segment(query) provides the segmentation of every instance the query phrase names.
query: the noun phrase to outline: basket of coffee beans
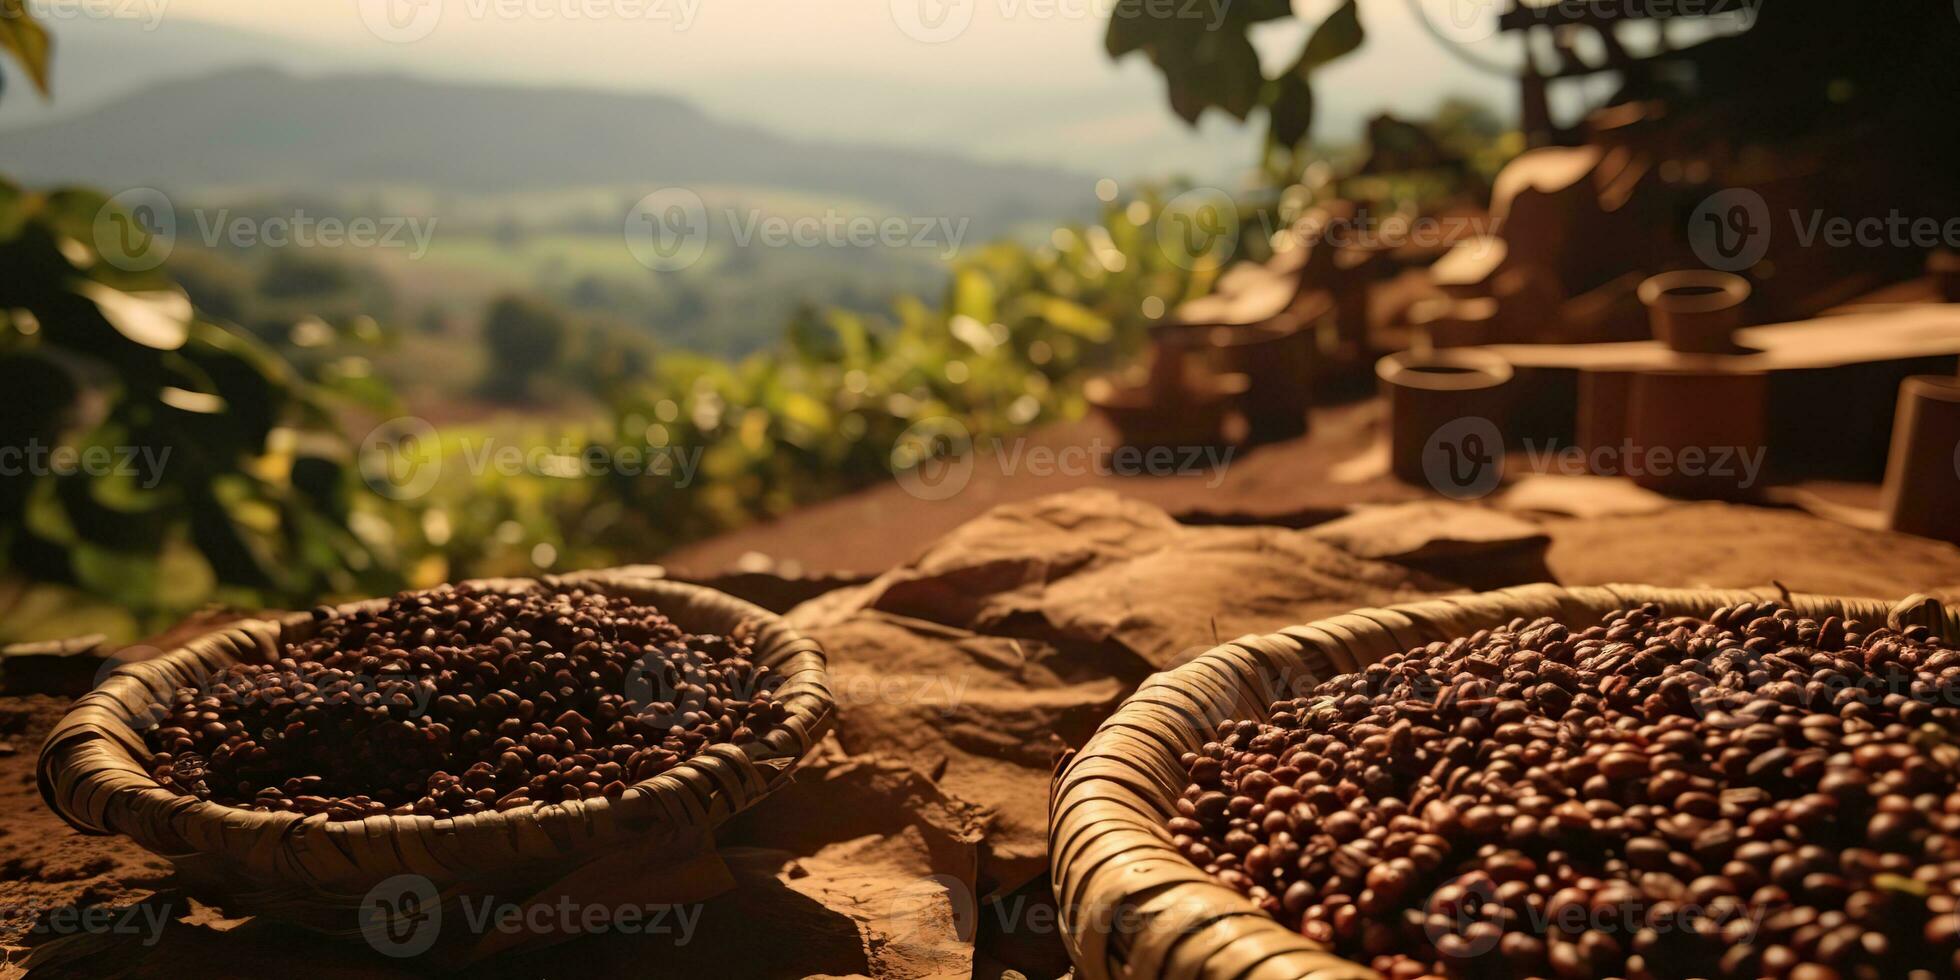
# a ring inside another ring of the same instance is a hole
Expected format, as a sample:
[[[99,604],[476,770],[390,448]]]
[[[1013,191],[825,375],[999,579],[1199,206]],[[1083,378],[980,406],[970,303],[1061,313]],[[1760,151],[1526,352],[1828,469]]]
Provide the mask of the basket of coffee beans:
[[[1051,799],[1051,871],[1077,971],[1088,977],[1286,977],[1829,978],[1960,977],[1960,618],[1924,595],[1897,602],[1784,593],[1539,585],[1374,609],[1227,644],[1147,682],[1059,772]]]
[[[40,786],[52,809],[85,834],[121,834],[172,860],[181,876],[238,908],[349,936],[374,933],[372,892],[385,881],[445,903],[470,896],[535,897],[557,886],[594,895],[623,886],[673,902],[697,900],[726,878],[700,871],[715,826],[780,786],[829,725],[834,710],[821,649],[771,613],[724,594],[629,569],[542,579],[470,582],[269,620],[241,621],[156,658],[122,665],[82,698],[48,737],[39,760]]]

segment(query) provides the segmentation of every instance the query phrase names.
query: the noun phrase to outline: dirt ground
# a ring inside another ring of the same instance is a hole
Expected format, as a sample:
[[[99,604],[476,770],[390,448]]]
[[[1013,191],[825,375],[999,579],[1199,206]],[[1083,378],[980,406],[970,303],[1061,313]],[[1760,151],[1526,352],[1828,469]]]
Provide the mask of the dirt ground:
[[[1371,401],[1316,409],[1309,435],[1253,449],[1232,448],[1227,456],[1174,454],[1170,475],[1132,475],[1077,450],[1114,447],[1116,432],[1097,417],[1048,426],[1000,445],[981,439],[964,476],[950,475],[960,485],[956,493],[943,483],[917,490],[898,480],[800,509],[779,520],[754,525],[672,551],[659,560],[680,574],[711,575],[733,568],[769,568],[787,575],[824,572],[879,573],[913,557],[923,546],[994,507],[1078,489],[1101,488],[1154,505],[1186,519],[1243,520],[1294,526],[1318,522],[1355,502],[1422,500],[1425,492],[1390,479],[1384,462],[1369,458],[1381,424],[1381,407]]]
[[[874,575],[912,558],[927,544],[993,508],[1057,493],[1095,487],[1152,504],[1191,524],[1264,524],[1300,528],[1320,523],[1357,506],[1435,499],[1433,494],[1390,477],[1383,442],[1384,409],[1378,399],[1315,408],[1308,435],[1253,448],[1233,448],[1227,456],[1184,453],[1158,459],[1171,464],[1169,475],[1135,475],[1075,451],[1115,445],[1115,431],[1097,417],[1052,425],[999,445],[981,440],[966,469],[948,474],[960,489],[894,481],[800,509],[791,514],[673,550],[658,560],[674,573],[693,578],[713,577],[737,569],[783,576]],[[1530,458],[1518,453],[1509,460],[1510,477],[1491,503],[1513,509],[1532,509],[1548,499],[1554,508],[1582,513],[1667,506],[1667,502],[1621,481],[1528,481]],[[1816,509],[1875,523],[1879,491],[1873,484],[1819,481],[1765,489],[1765,499],[1820,502]],[[1531,482],[1555,485],[1532,489],[1531,500],[1518,492]],[[1564,486],[1595,482],[1604,486]]]
[[[1595,489],[1572,491],[1585,517],[1471,504],[1407,503],[1342,517],[1345,504],[1412,497],[1375,476],[1339,483],[1335,453],[1316,463],[1249,458],[1230,473],[1230,490],[1201,493],[1211,511],[1181,522],[1167,508],[1179,491],[1153,483],[1022,497],[1018,483],[993,490],[976,474],[970,492],[1014,497],[988,508],[960,499],[961,518],[890,486],[811,511],[791,536],[759,529],[677,555],[670,569],[706,568],[768,545],[813,571],[832,570],[821,542],[851,534],[879,545],[850,552],[874,579],[838,579],[789,615],[828,650],[839,709],[834,733],[793,784],[722,828],[717,843],[736,887],[685,914],[686,930],[608,931],[478,964],[469,972],[505,976],[695,976],[1060,977],[1069,969],[1048,891],[1044,837],[1047,782],[1058,752],[1081,743],[1143,677],[1227,639],[1372,605],[1547,578],[1571,585],[1624,581],[1676,586],[1750,586],[1778,582],[1793,590],[1895,597],[1922,591],[1960,602],[1960,547],[1846,526],[1787,509],[1668,502]],[[48,811],[35,787],[35,751],[66,699],[10,692],[0,699],[0,935],[9,976],[417,975],[419,964],[257,920],[234,918],[179,891],[166,863],[117,837],[81,837]],[[1255,504],[1276,523],[1217,523]]]

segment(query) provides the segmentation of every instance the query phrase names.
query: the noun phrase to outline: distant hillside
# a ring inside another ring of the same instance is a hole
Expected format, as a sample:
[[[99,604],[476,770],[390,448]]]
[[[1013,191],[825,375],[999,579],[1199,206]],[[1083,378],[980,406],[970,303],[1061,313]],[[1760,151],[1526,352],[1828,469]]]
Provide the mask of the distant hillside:
[[[10,129],[0,141],[0,173],[35,184],[81,182],[109,188],[144,186],[181,189],[244,185],[314,192],[382,184],[481,194],[620,185],[748,185],[877,202],[906,215],[972,217],[977,224],[1072,217],[1093,204],[1093,178],[1041,167],[983,163],[950,154],[786,137],[710,117],[678,99],[655,95],[446,82],[400,75],[300,77],[269,68],[245,68],[163,83],[78,114]]]
[[[506,45],[498,56],[460,46],[399,45],[265,28],[283,17],[273,5],[228,25],[152,2],[115,5],[126,17],[65,17],[48,21],[55,43],[53,103],[48,103],[20,88],[0,102],[0,130],[74,115],[165,82],[251,66],[275,67],[302,75],[407,73],[418,77],[506,84],[545,78],[620,92],[647,91],[677,97],[717,118],[740,121],[786,137],[849,144],[903,144],[925,152],[1060,168],[1127,181],[1183,175],[1208,183],[1233,182],[1257,159],[1261,128],[1210,112],[1196,129],[1184,127],[1165,106],[1161,76],[1139,55],[1112,62],[1104,57],[1099,25],[1078,20],[1058,29],[1082,43],[1052,74],[1003,68],[990,74],[959,67],[924,73],[883,65],[873,50],[829,65],[721,65],[713,47],[703,48],[688,72],[617,49],[560,64],[514,57]],[[1365,119],[1385,109],[1406,116],[1425,116],[1444,94],[1477,99],[1511,115],[1516,86],[1444,57],[1402,4],[1382,4],[1367,13],[1368,41],[1359,52],[1317,72],[1316,138],[1339,144],[1359,139]],[[1563,116],[1580,110],[1577,103],[1555,107]],[[1411,57],[1422,58],[1422,72],[1410,72]],[[1421,0],[1428,8],[1451,0]],[[241,25],[262,16],[258,29]]]
[[[0,129],[72,116],[157,84],[250,66],[275,66],[308,74],[333,68],[343,72],[371,67],[360,51],[320,48],[279,37],[170,14],[152,21],[136,15],[115,18],[69,17],[49,20],[46,26],[53,35],[55,56],[52,60],[52,98],[45,98],[23,83],[0,97]],[[145,8],[139,4],[127,8],[133,13]]]

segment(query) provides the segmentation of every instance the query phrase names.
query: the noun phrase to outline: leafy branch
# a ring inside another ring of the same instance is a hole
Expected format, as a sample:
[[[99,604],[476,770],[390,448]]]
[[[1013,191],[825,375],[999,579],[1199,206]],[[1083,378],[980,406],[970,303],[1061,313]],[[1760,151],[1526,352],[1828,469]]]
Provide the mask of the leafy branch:
[[[45,98],[50,92],[49,72],[51,51],[51,41],[45,30],[30,17],[23,0],[0,0],[0,50],[10,54]]]
[[[161,267],[160,234],[116,201],[88,189],[29,191],[0,178],[0,384],[9,392],[0,424],[0,557],[0,606],[21,606],[14,578],[66,591],[60,605],[95,600],[150,623],[221,596],[249,605],[386,589],[398,580],[380,552],[353,530],[351,449],[332,417],[325,390],[301,377],[279,354],[241,330],[202,315]],[[19,0],[0,0],[0,46],[46,94],[50,41]]]
[[[1297,58],[1284,70],[1268,78],[1250,38],[1257,25],[1295,15],[1290,0],[1231,0],[1219,10],[1161,0],[1121,0],[1112,10],[1105,46],[1112,59],[1142,51],[1165,77],[1171,109],[1193,126],[1207,108],[1216,108],[1242,122],[1263,108],[1267,116],[1269,145],[1290,150],[1299,146],[1309,134],[1315,110],[1310,77],[1317,69],[1357,49],[1365,37],[1355,0],[1346,0],[1312,31]]]

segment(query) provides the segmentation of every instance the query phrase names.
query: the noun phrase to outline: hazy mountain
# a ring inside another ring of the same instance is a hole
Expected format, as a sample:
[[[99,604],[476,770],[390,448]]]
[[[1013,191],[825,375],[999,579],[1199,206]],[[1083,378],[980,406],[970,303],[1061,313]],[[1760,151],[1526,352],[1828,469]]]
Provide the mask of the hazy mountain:
[[[975,161],[950,154],[785,137],[710,117],[678,99],[655,95],[444,82],[401,75],[299,77],[275,69],[251,68],[160,84],[71,117],[13,129],[0,144],[0,171],[30,183],[81,182],[109,188],[154,185],[168,190],[236,186],[316,192],[383,185],[483,194],[622,185],[731,185],[764,187],[882,204],[903,213],[1007,220],[1075,214],[1092,201],[1093,178],[1056,169]]]
[[[1162,103],[1160,80],[1141,62],[1112,69],[1112,77],[1090,86],[1001,86],[979,93],[961,81],[895,84],[888,78],[846,72],[746,73],[711,77],[651,70],[635,85],[580,81],[580,86],[618,92],[647,91],[677,97],[719,118],[740,120],[795,139],[903,145],[978,159],[1025,163],[1122,178],[1179,173],[1215,180],[1243,169],[1254,156],[1259,134],[1214,115],[1196,132],[1176,122]],[[150,20],[143,17],[49,19],[55,42],[53,99],[44,99],[24,84],[14,85],[0,101],[0,132],[74,116],[169,82],[247,67],[274,67],[305,78],[325,74],[392,74],[465,83],[535,85],[535,78],[500,62],[457,63],[388,45],[357,46],[325,40],[313,44],[173,14]]]
[[[906,141],[990,160],[1007,160],[1089,171],[1123,181],[1181,176],[1207,182],[1228,181],[1254,164],[1264,134],[1259,125],[1244,125],[1214,111],[1194,129],[1174,118],[1163,98],[1164,83],[1145,62],[1119,66],[1106,81],[1062,89],[1003,84],[979,98],[956,82],[898,85],[873,77],[838,72],[801,78],[761,73],[705,84],[677,79],[682,96],[709,112],[750,121],[788,135],[811,136],[821,128],[848,133],[891,131],[893,120],[902,120]],[[1343,116],[1339,106],[1323,115],[1324,132],[1348,139],[1360,131],[1360,116]]]
[[[362,42],[334,32],[275,34],[219,25],[170,8],[168,16],[49,19],[55,42],[55,99],[46,103],[17,83],[0,102],[0,130],[71,116],[164,83],[247,66],[275,67],[306,77],[322,74],[394,74],[467,84],[564,86],[566,78],[589,90],[675,96],[719,119],[736,120],[799,140],[908,146],[922,151],[1055,168],[1124,180],[1180,174],[1211,182],[1232,182],[1255,160],[1262,123],[1240,124],[1214,111],[1194,130],[1174,119],[1165,102],[1163,81],[1140,55],[1113,62],[1103,56],[1098,27],[1083,20],[1057,25],[1080,35],[1081,48],[1039,74],[1004,67],[982,78],[951,64],[943,74],[880,70],[879,48],[868,47],[861,58],[818,67],[754,66],[715,52],[716,38],[688,36],[680,47],[706,45],[682,70],[675,63],[612,48],[562,57],[540,39],[539,48],[485,50]],[[1516,100],[1512,85],[1444,57],[1401,5],[1388,3],[1368,12],[1369,41],[1357,53],[1317,72],[1317,138],[1337,143],[1356,140],[1364,118],[1383,109],[1420,117],[1446,94],[1482,99],[1507,114]],[[1256,36],[1274,64],[1290,55],[1302,39],[1282,31]]]
[[[273,65],[305,73],[337,66],[343,70],[361,65],[352,52],[327,50],[255,32],[168,15],[152,21],[140,18],[46,18],[45,25],[54,37],[51,99],[43,97],[15,75],[4,97],[0,97],[0,129],[77,114],[157,83],[241,67]]]

